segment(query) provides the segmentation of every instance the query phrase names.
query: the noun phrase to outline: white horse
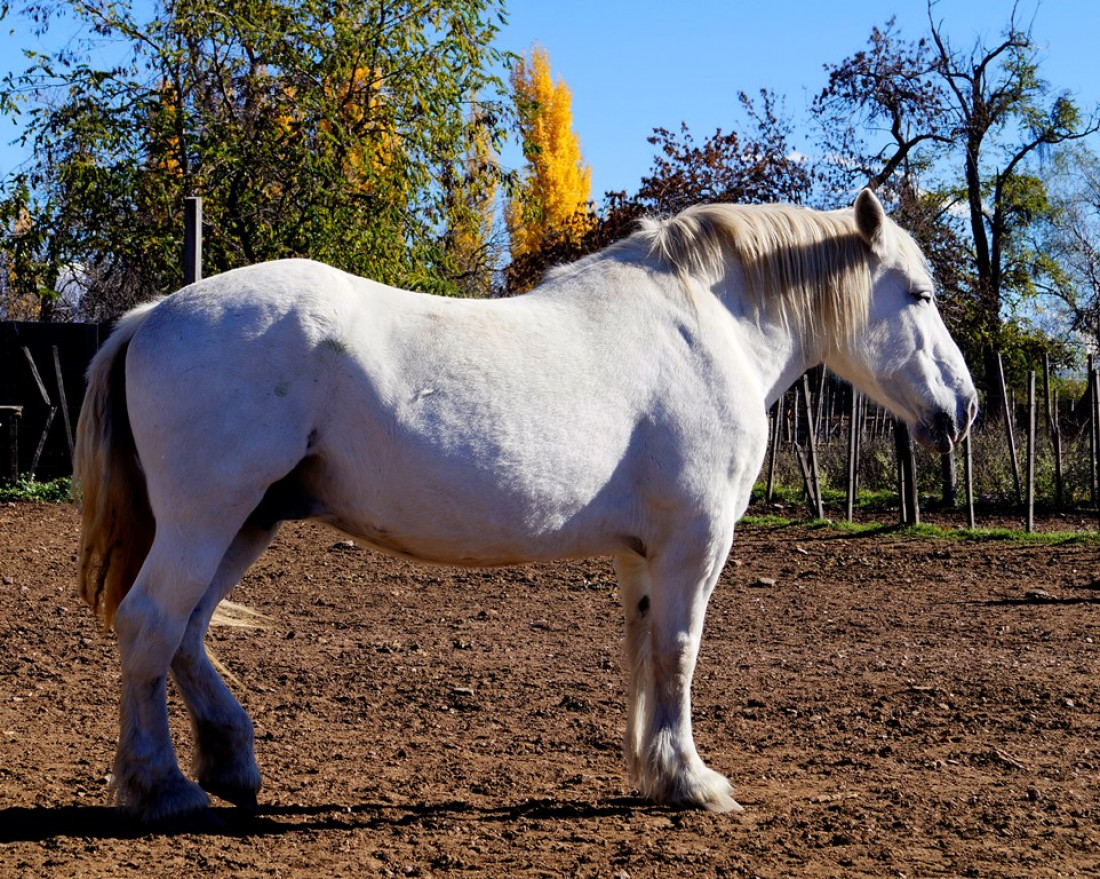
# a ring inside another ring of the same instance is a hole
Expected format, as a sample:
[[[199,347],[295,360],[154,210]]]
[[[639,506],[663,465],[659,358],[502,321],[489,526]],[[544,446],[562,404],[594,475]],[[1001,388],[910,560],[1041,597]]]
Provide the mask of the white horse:
[[[537,291],[496,302],[447,299],[394,289],[305,260],[273,262],[212,277],[126,315],[90,366],[75,462],[84,502],[80,573],[82,594],[118,635],[122,671],[121,728],[113,779],[121,806],[154,822],[202,810],[210,792],[239,805],[254,805],[260,784],[250,720],[205,656],[203,640],[212,613],[288,519],[317,518],[380,550],[423,561],[470,566],[613,555],[624,609],[628,706],[624,750],[631,779],[648,799],[721,811],[740,810],[727,779],[704,764],[693,743],[689,695],[706,608],[765,454],[768,408],[805,369],[822,362],[911,424],[922,442],[946,452],[965,434],[977,410],[967,366],[937,313],[929,269],[917,246],[866,190],[850,210],[824,213],[786,206],[701,206],[664,221],[647,220],[637,233],[600,253],[551,273]],[[182,775],[170,740],[165,691],[170,670],[189,709],[195,741],[194,782]]]

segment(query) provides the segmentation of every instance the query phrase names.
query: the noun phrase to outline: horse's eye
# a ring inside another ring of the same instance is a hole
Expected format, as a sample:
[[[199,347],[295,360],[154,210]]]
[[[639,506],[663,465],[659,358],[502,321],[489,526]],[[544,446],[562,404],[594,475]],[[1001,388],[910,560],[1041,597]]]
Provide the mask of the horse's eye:
[[[918,301],[923,302],[932,302],[934,297],[933,293],[931,290],[923,288],[917,288],[910,291],[912,297]]]

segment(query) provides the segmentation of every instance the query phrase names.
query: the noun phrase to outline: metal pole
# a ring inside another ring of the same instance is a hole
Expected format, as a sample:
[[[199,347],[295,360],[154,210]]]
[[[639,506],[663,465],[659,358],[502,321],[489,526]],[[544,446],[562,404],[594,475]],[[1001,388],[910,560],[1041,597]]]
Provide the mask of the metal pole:
[[[189,197],[185,199],[184,214],[184,225],[183,272],[184,286],[192,284],[202,279],[202,199],[198,197]]]

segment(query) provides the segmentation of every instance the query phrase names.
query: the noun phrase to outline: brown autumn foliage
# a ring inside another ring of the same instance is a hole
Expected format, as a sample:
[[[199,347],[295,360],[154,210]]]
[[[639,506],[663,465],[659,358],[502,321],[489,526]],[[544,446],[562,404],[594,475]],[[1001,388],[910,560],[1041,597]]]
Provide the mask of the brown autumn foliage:
[[[594,223],[582,235],[566,234],[547,236],[540,247],[518,256],[505,270],[505,295],[516,295],[535,287],[550,268],[565,264],[595,252],[632,233],[642,215],[670,216],[693,204],[716,202],[762,203],[781,201],[798,203],[809,193],[813,178],[811,172],[789,146],[790,124],[778,112],[776,96],[764,89],[759,106],[743,92],[738,99],[754,130],[744,132],[716,130],[715,134],[697,144],[687,124],[681,124],[679,133],[658,127],[647,140],[658,149],[649,174],[643,178],[636,194],[608,193]]]

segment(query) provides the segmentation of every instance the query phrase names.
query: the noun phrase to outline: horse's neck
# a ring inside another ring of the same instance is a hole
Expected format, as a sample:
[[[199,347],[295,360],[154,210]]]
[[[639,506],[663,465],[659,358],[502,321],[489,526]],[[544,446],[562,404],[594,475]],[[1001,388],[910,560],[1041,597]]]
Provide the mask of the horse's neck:
[[[726,306],[739,326],[741,334],[755,361],[768,408],[772,406],[806,370],[822,362],[821,353],[807,346],[791,326],[785,325],[776,319],[756,313],[752,306],[746,306],[740,298],[740,291],[735,291],[730,298],[723,296]]]
[[[812,356],[792,335],[781,328],[770,328],[774,331],[761,333],[760,344],[767,349],[762,358],[762,376],[765,390],[766,404],[769,409],[805,371],[820,362],[820,358]]]

